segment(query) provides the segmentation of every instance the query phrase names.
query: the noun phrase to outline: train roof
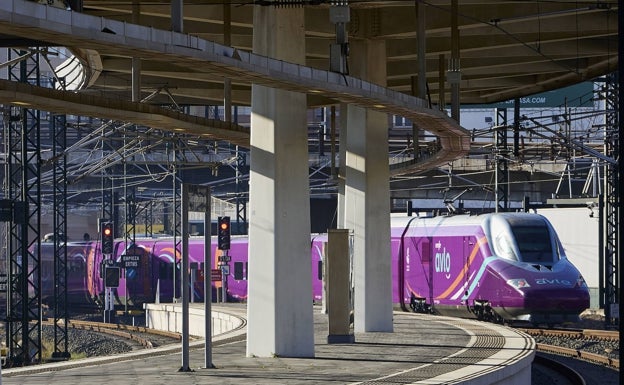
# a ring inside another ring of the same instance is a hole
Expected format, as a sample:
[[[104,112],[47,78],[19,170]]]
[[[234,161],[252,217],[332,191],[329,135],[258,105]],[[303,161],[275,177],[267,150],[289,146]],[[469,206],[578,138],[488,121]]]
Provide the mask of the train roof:
[[[461,226],[480,225],[494,217],[502,217],[511,222],[520,222],[535,223],[536,220],[543,221],[547,220],[539,214],[534,213],[514,212],[500,212],[498,213],[490,213],[475,215],[466,214],[450,215],[428,216],[408,216],[404,214],[393,214],[391,218],[391,228],[405,228],[408,224],[415,226],[421,223],[431,226]]]

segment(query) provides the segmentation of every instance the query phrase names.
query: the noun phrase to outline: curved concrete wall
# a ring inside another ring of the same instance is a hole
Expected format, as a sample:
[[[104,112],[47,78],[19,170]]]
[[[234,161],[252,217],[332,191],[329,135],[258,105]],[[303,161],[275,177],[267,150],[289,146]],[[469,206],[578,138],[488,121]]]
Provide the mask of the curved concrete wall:
[[[181,304],[170,304],[145,304],[146,326],[157,330],[168,331],[182,333],[182,308]],[[212,326],[212,335],[215,336],[227,333],[237,329],[245,325],[244,318],[225,312],[221,309],[215,309],[213,308],[211,312]],[[191,336],[205,337],[204,307],[189,307],[189,332]]]

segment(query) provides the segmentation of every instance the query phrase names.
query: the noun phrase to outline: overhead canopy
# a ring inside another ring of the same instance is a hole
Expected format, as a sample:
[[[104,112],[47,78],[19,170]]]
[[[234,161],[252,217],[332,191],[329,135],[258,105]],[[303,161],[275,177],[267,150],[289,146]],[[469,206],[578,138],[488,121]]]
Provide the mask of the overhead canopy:
[[[559,88],[613,72],[617,67],[618,1],[535,1],[463,0],[458,2],[460,90],[462,104],[497,102]],[[329,45],[336,41],[336,26],[330,22],[328,1],[268,1],[262,2],[244,1],[231,3],[231,28],[225,30],[223,0],[184,0],[184,33],[222,44],[227,31],[232,47],[246,51],[252,50],[253,6],[293,6],[306,4],[306,34],[307,66],[325,70],[329,69]],[[387,84],[390,89],[410,94],[417,71],[417,19],[414,1],[353,1],[349,3],[351,16],[346,31],[349,39],[385,39],[387,46]],[[181,104],[221,104],[223,100],[222,74],[207,71],[199,66],[191,67],[179,63],[154,60],[143,56],[142,81],[145,92],[165,85]],[[427,85],[432,104],[438,103],[440,73],[445,76],[451,54],[451,0],[431,0],[423,3],[425,15]],[[111,1],[83,0],[83,13],[143,25],[163,30],[171,30],[171,5],[169,0],[144,1],[126,0]],[[126,95],[130,94],[131,60],[129,53],[108,47],[101,51],[103,68],[93,88]],[[250,87],[246,79],[233,78],[232,100],[234,104],[248,105],[250,101]],[[0,45],[16,45],[24,38],[37,39],[27,34],[13,35],[3,28]],[[319,95],[309,95],[309,104],[316,105],[327,103],[327,99]],[[445,102],[451,101],[446,82]],[[72,46],[71,38],[64,45]],[[139,16],[132,15],[134,9]]]

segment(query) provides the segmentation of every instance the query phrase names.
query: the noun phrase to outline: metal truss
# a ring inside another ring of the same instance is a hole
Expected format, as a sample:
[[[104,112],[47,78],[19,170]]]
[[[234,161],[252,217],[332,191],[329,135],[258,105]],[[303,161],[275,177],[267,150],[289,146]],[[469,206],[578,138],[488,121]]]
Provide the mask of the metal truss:
[[[247,234],[247,218],[246,203],[247,199],[244,192],[247,191],[246,184],[247,186],[247,181],[242,177],[242,173],[241,171],[246,164],[246,153],[241,151],[237,146],[236,154],[237,156],[236,171],[235,169],[236,177],[236,211],[237,215],[236,219],[237,231],[238,234]]]
[[[113,180],[106,170],[101,170],[101,210],[100,221],[108,221],[115,222],[114,210],[113,197]],[[117,225],[113,227],[116,229]]]
[[[134,245],[136,240],[136,217],[137,213],[136,200],[136,189],[128,183],[128,165],[127,160],[124,156],[123,165],[123,173],[124,181],[123,186],[125,201],[125,208],[124,212],[125,216],[125,221],[124,234],[126,251],[129,249],[130,245]],[[128,139],[124,135],[124,147]],[[126,305],[128,300],[126,295]]]
[[[153,214],[154,216],[154,209],[153,209],[155,202],[152,200],[147,200],[141,205],[137,204],[137,219],[141,215],[143,216],[145,229],[144,234],[147,237],[153,237],[154,233],[153,229],[154,219]]]
[[[54,323],[54,350],[52,354],[52,359],[70,359],[68,348],[68,322],[69,318],[68,297],[68,284],[67,233],[67,192],[66,159],[64,151],[66,147],[66,115],[51,115],[51,130],[53,141],[53,173],[54,177],[53,192],[53,209],[54,213],[53,226],[57,233],[54,239],[54,297],[53,301]]]
[[[507,211],[508,207],[509,183],[508,158],[509,152],[507,141],[507,110],[503,108],[496,110],[497,126],[495,133],[495,153],[496,189],[495,193],[496,197],[496,211]]]
[[[13,201],[14,211],[13,220],[10,224],[9,239],[7,301],[7,329],[6,334],[9,359],[11,365],[26,365],[41,362],[42,356],[41,333],[41,287],[42,283],[40,253],[41,249],[40,218],[41,189],[40,184],[40,112],[32,109],[11,107],[5,140],[8,148],[6,165],[7,189],[5,196]],[[14,65],[9,65],[9,80],[40,85],[39,52],[29,55],[26,51],[8,50],[9,61],[15,57],[22,58]]]
[[[179,258],[179,250],[181,250],[182,236],[181,218],[182,212],[182,199],[181,195],[182,185],[182,179],[179,173],[178,165],[181,160],[182,153],[179,151],[180,147],[180,138],[175,134],[173,134],[173,138],[172,161],[171,165],[172,169],[172,203],[171,207],[172,223],[171,233],[173,234],[174,247],[173,282],[173,297],[178,299],[178,286],[180,286],[180,268],[178,260]]]
[[[619,256],[618,249],[620,240],[619,221],[620,200],[619,175],[618,165],[608,162],[605,165],[604,224],[604,272],[600,271],[604,276],[604,294],[599,297],[604,300],[605,320],[606,326],[616,326],[617,310],[614,311],[615,305],[619,303]],[[606,95],[606,120],[605,155],[613,159],[618,159],[619,148],[618,83],[618,74],[611,74],[606,77],[604,90]]]

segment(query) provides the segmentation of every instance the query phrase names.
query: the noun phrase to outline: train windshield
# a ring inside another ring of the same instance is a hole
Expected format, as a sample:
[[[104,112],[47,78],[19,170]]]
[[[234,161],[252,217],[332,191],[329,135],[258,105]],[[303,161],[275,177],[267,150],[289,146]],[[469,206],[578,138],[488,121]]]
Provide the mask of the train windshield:
[[[552,242],[549,229],[544,224],[541,226],[513,226],[511,227],[522,262],[541,264],[546,263],[553,263],[553,251]]]
[[[561,252],[557,246],[558,242],[554,233],[548,225],[541,217],[535,216],[530,217],[526,216],[520,217],[501,216],[493,218],[491,225],[491,234],[495,253],[499,256],[507,259],[534,264],[546,265],[550,265],[559,260]]]

